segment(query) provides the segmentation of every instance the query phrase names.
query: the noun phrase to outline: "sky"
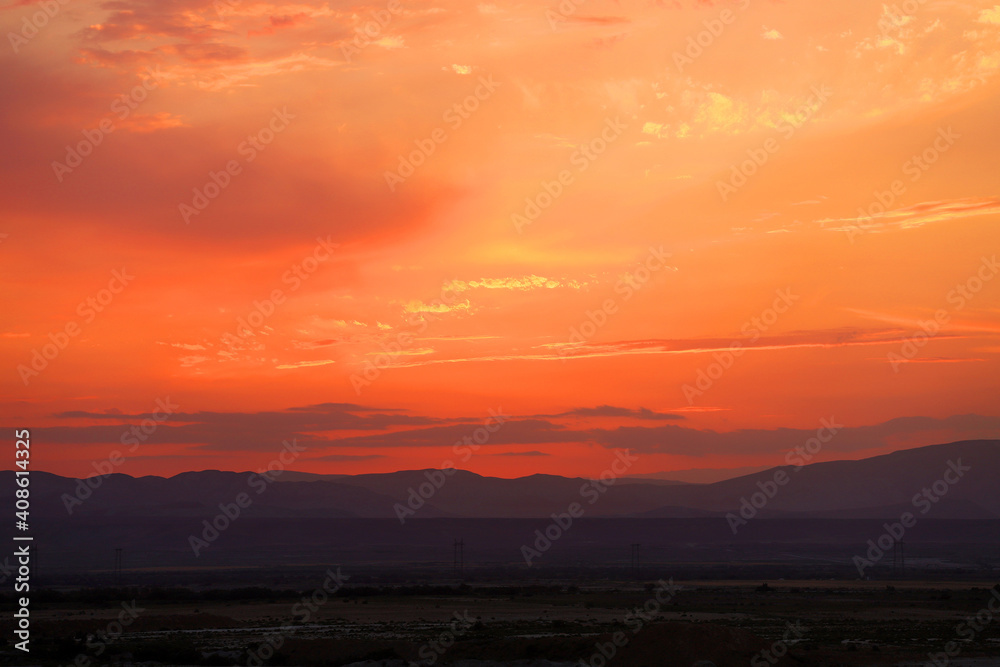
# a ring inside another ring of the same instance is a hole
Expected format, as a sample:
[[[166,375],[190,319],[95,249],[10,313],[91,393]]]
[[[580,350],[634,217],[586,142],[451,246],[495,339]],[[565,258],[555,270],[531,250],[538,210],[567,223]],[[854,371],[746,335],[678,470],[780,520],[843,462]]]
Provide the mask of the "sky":
[[[134,475],[266,467],[290,441],[303,448],[296,470],[351,474],[455,465],[484,475],[599,475],[623,448],[638,456],[632,473],[780,465],[788,452],[821,433],[814,460],[857,458],[920,445],[1000,435],[1000,267],[997,263],[1000,214],[1000,5],[984,2],[565,0],[561,3],[422,1],[337,2],[6,0],[0,8],[0,268],[5,304],[0,315],[0,420],[6,429],[32,429],[34,469],[82,477],[107,468]]]

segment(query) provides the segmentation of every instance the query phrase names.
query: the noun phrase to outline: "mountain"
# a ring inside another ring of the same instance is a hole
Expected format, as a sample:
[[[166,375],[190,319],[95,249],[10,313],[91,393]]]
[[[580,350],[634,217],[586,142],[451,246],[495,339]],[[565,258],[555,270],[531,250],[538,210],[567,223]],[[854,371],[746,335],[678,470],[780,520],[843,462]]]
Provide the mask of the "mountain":
[[[768,466],[754,466],[750,467],[730,468],[700,468],[652,473],[630,475],[630,478],[649,480],[662,480],[671,483],[703,484],[721,481],[747,475],[768,469]]]
[[[928,446],[855,461],[835,461],[796,467],[786,466],[709,485],[685,487],[683,496],[667,499],[666,505],[682,505],[709,510],[730,511],[741,503],[742,498],[759,491],[781,471],[790,478],[760,512],[762,516],[825,516],[843,518],[898,518],[902,511],[921,511],[928,503],[931,508],[926,514],[940,518],[992,518],[1000,516],[1000,497],[990,480],[1000,472],[1000,440],[975,440]],[[914,504],[914,497],[926,488],[931,490],[931,497]],[[941,496],[939,501],[932,487],[936,482]],[[663,491],[668,494],[677,490],[669,487]],[[945,478],[956,481],[951,485]]]
[[[203,471],[183,473],[169,478],[150,476],[135,478],[121,473],[83,480],[36,472],[31,474],[32,512],[33,516],[86,516],[211,517],[218,513],[220,504],[231,505],[244,493],[249,500],[247,508],[255,517],[384,518],[394,499],[360,488],[329,482],[268,483],[257,473]],[[13,472],[0,472],[4,491],[0,497],[13,495]],[[426,516],[442,516],[431,508]]]
[[[1000,517],[1000,498],[994,482],[1000,477],[1000,440],[975,440],[923,447],[865,459],[780,467],[709,484],[670,483],[664,480],[629,477],[609,486],[587,479],[538,474],[514,479],[485,477],[466,471],[421,470],[359,475],[318,475],[288,471],[269,482],[257,474],[214,471],[189,472],[168,478],[117,474],[81,480],[35,471],[30,477],[33,516],[210,517],[242,497],[249,516],[285,518],[396,518],[398,508],[407,508],[407,518],[467,517],[472,518],[544,518],[567,511],[572,503],[579,503],[586,517],[654,517],[677,518],[720,516],[739,511],[744,502],[760,505],[758,517],[897,519],[905,511],[937,518],[972,519]],[[0,501],[14,505],[14,472],[0,471]]]

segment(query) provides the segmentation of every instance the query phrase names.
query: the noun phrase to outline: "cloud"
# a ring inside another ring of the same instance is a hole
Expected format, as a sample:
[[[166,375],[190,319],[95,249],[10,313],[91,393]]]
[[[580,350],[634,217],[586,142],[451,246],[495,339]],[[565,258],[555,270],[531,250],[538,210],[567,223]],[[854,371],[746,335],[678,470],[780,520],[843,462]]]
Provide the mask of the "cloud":
[[[917,317],[904,317],[899,315],[856,308],[846,308],[848,312],[855,313],[873,320],[890,323],[906,327],[912,331],[923,331],[924,321]],[[976,333],[995,334],[1000,334],[1000,324],[993,322],[981,323],[950,319],[942,328],[952,333],[959,333],[972,334]]]
[[[392,357],[402,356],[422,356],[434,353],[436,351],[432,348],[416,348],[412,349],[403,349],[393,352]],[[385,354],[385,352],[379,351],[368,352],[368,356],[381,356]]]
[[[817,205],[821,204],[829,198],[826,196],[820,196],[814,199],[810,199],[792,203],[791,206]]]
[[[162,444],[197,445],[200,449],[231,451],[268,451],[280,448],[282,441],[295,438],[308,444],[326,443],[326,433],[337,432],[380,431],[386,429],[424,426],[445,423],[453,425],[467,423],[461,419],[446,420],[409,414],[397,409],[387,409],[344,403],[327,403],[278,411],[249,412],[173,412],[143,444]],[[146,413],[117,414],[81,411],[66,411],[52,415],[56,420],[81,422],[77,425],[36,428],[38,435],[55,444],[104,444],[120,446],[122,437],[135,425],[155,416]]]
[[[704,94],[706,99],[699,105],[694,114],[695,123],[703,126],[710,131],[731,133],[736,131],[743,126],[750,116],[747,104],[717,92],[708,92]]]
[[[305,406],[288,408],[288,412],[346,413],[393,412],[403,412],[402,409],[367,406],[351,403],[337,403],[330,402]]]
[[[294,369],[327,365],[337,363],[333,360],[314,360],[312,361],[304,361],[287,364],[278,365],[276,369]]]
[[[368,435],[344,437],[328,440],[315,446],[381,448],[445,446],[450,447],[456,443],[461,443],[464,437],[469,436],[482,423],[480,421],[466,422]],[[504,445],[558,443],[573,442],[588,432],[574,431],[544,419],[525,418],[508,420],[495,432],[490,434],[488,445]]]
[[[977,22],[987,24],[1000,25],[1000,5],[995,5],[994,7],[981,10]]]
[[[452,312],[467,311],[470,309],[471,305],[468,300],[454,305],[449,305],[444,303],[440,303],[427,304],[419,300],[410,300],[403,306],[404,312],[413,313],[426,313],[439,314]]]
[[[226,33],[221,26],[217,27],[192,10],[194,6],[186,7],[182,5],[200,5],[200,2],[181,2],[179,7],[166,9],[163,4],[154,0],[137,0],[129,3],[112,2],[104,4],[104,8],[113,10],[100,21],[92,22],[78,33],[84,42],[102,43],[149,39],[158,37],[191,42],[201,42],[222,36]]]
[[[159,344],[164,345],[168,345],[177,348],[190,351],[201,350],[207,349],[204,345],[198,344],[174,343],[164,343],[160,342]]]
[[[382,48],[389,50],[405,48],[406,46],[403,36],[384,36],[373,43]]]
[[[602,405],[591,408],[578,408],[561,413],[550,415],[538,415],[542,417],[558,418],[563,417],[615,417],[650,420],[680,420],[685,419],[682,415],[655,412],[646,408],[631,409],[606,405]]]
[[[292,15],[270,16],[267,25],[260,29],[248,31],[248,36],[258,36],[271,35],[277,30],[291,27],[309,20],[310,18],[306,13],[299,13]]]
[[[141,443],[143,447],[166,444],[191,445],[184,451],[196,456],[208,452],[264,452],[280,450],[282,442],[294,439],[322,461],[359,461],[377,457],[388,458],[400,449],[418,451],[430,448],[451,448],[482,426],[482,416],[441,418],[410,414],[399,409],[344,403],[326,403],[283,410],[247,413],[225,412],[175,412]],[[677,415],[636,408],[605,406],[575,408],[549,416],[510,416],[489,438],[483,447],[530,447],[525,451],[497,451],[496,456],[553,456],[544,446],[576,443],[610,449],[628,449],[641,454],[665,454],[695,457],[738,455],[779,455],[813,438],[821,423],[802,428],[740,429],[722,432],[667,422],[683,419]],[[965,414],[943,418],[903,417],[872,425],[841,424],[835,438],[823,447],[828,454],[876,451],[959,440],[1000,437],[1000,416]],[[38,440],[57,445],[115,444],[151,414],[78,411],[67,411],[52,416],[71,425],[34,428],[33,434]],[[618,419],[620,425],[576,428],[556,421],[572,417]],[[835,414],[824,417],[833,424],[840,420]],[[940,363],[958,360],[934,360]]]
[[[808,428],[742,429],[725,432],[668,424],[652,426],[620,426],[612,428],[571,429],[544,419],[528,418],[512,418],[493,434],[484,446],[535,445],[574,443],[598,445],[610,449],[628,449],[641,454],[664,454],[690,456],[782,454],[814,437],[821,423]],[[867,426],[841,425],[835,438],[823,448],[830,453],[846,453],[885,449],[898,443],[915,441],[919,444],[936,444],[952,439],[1000,438],[1000,417],[969,414],[940,419],[928,417],[907,417]],[[468,435],[473,425],[462,423],[313,442],[310,447],[364,448],[373,450],[401,448],[448,447]],[[825,419],[837,423],[834,415]]]
[[[643,122],[642,130],[643,134],[663,138],[671,137],[704,140],[716,135],[734,135],[765,130],[769,131],[788,125],[799,127],[806,121],[813,122],[821,119],[819,112],[831,94],[826,86],[812,88],[807,92],[783,93],[770,89],[754,94],[728,94],[699,85],[689,79],[682,85],[678,81],[673,103],[666,107],[665,117]]]
[[[136,113],[118,122],[117,126],[129,132],[142,133],[148,133],[166,129],[182,127],[188,127],[188,124],[180,117],[167,112],[158,112],[150,114],[144,114]]]
[[[460,292],[475,289],[487,289],[491,290],[500,289],[516,291],[527,291],[535,289],[553,289],[561,287],[573,289],[579,289],[584,285],[576,280],[560,280],[531,274],[519,277],[493,278],[484,278],[469,281],[453,280],[446,285],[444,289]]]
[[[575,443],[599,445],[609,449],[623,448],[645,454],[668,454],[698,457],[714,455],[754,455],[785,452],[813,437],[821,424],[808,428],[742,429],[725,432],[668,424],[649,426],[621,426],[610,428],[572,429],[549,420],[529,417],[508,419],[490,438],[486,446],[532,445]],[[869,426],[842,425],[835,439],[825,447],[827,451],[845,453],[880,449],[909,438],[923,438],[923,444],[933,444],[944,439],[1000,437],[1000,417],[969,414],[940,419],[928,417],[907,417]],[[324,440],[313,438],[306,442],[312,451],[332,447],[376,450],[402,448],[449,447],[469,434],[476,426],[477,420],[466,420],[462,422],[358,436],[350,436]],[[826,419],[836,421],[835,416]]]
[[[321,325],[329,325],[338,328],[361,327],[368,327],[368,324],[357,320],[334,319],[328,320],[324,320],[317,318],[315,322]]]
[[[969,217],[1000,214],[1000,198],[991,197],[928,201],[898,209],[892,210],[880,215],[861,218],[826,218],[815,221],[829,231],[854,231],[860,230],[876,233],[904,229],[911,229],[938,222],[955,221]]]
[[[644,122],[642,129],[642,133],[647,134],[661,138],[664,136],[664,125],[660,123],[648,122]]]
[[[744,350],[754,352],[777,351],[812,348],[829,348],[894,344],[906,341],[913,332],[899,328],[867,330],[845,329],[802,331],[772,336],[762,336],[752,343],[747,337],[686,339],[651,339],[577,343],[546,343],[536,347],[546,351],[540,352],[471,355],[467,353],[459,357],[442,357],[396,362],[393,367],[408,367],[443,364],[491,361],[515,361],[519,360],[554,361],[635,355],[677,355],[704,354],[729,350],[734,342],[739,342]],[[959,336],[941,334],[937,339],[959,338]]]
[[[199,88],[210,91],[220,91],[234,86],[245,85],[258,78],[282,75],[309,70],[319,71],[342,67],[341,62],[301,52],[266,60],[262,60],[233,64],[217,64],[209,70],[180,70],[181,74],[193,81]],[[235,51],[223,50],[211,50],[209,45],[186,45],[180,51],[185,59],[201,62],[205,60],[235,61],[238,55]]]
[[[709,430],[699,430],[666,424],[653,428],[623,427],[610,431],[590,433],[594,439],[609,448],[628,448],[639,453],[652,454],[656,453],[695,456],[735,454],[782,454],[801,445],[814,436],[821,423],[812,428],[743,429],[722,433]],[[942,444],[942,439],[966,439],[997,438],[1000,434],[1000,417],[969,414],[940,419],[928,417],[905,417],[870,426],[853,426],[846,424],[824,448],[825,453],[846,453],[885,449],[902,440],[919,438],[919,444]],[[826,420],[837,422],[836,418],[831,417]]]

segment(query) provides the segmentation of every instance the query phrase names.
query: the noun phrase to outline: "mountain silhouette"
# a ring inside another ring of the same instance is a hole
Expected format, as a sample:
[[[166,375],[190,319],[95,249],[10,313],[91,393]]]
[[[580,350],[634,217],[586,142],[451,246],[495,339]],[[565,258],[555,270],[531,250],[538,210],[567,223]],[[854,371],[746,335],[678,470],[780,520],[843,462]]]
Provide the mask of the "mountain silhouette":
[[[945,519],[979,519],[1000,517],[1000,498],[995,485],[1000,475],[1000,440],[972,440],[922,447],[855,461],[832,461],[796,467],[784,466],[709,484],[666,483],[659,479],[624,478],[608,484],[585,479],[538,474],[512,479],[487,477],[466,471],[414,470],[380,474],[344,475],[317,475],[290,471],[267,480],[253,472],[191,471],[170,477],[116,475],[80,480],[37,471],[31,475],[32,513],[40,516],[207,517],[218,513],[220,504],[232,503],[241,493],[250,499],[247,515],[278,518],[396,518],[403,507],[409,518],[536,518],[566,511],[572,503],[580,503],[586,517],[690,518],[728,515],[750,502],[759,517],[896,519],[907,511]],[[5,494],[12,505],[15,486],[12,471],[3,471]]]

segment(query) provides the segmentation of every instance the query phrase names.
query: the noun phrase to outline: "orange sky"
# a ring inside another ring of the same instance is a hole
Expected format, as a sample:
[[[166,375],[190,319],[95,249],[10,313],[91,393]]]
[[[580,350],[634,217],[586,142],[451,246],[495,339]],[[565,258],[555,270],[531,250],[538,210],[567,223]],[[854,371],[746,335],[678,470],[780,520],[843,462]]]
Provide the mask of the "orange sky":
[[[34,429],[34,467],[79,476],[122,447],[121,436],[166,398],[179,407],[116,469],[129,475],[264,466],[293,437],[309,444],[298,470],[351,473],[438,466],[498,408],[510,417],[462,467],[485,474],[600,474],[621,446],[641,454],[632,472],[777,464],[831,416],[846,427],[817,458],[843,458],[968,437],[999,437],[1000,284],[999,273],[1000,7],[989,2],[921,3],[696,2],[664,0],[531,3],[429,1],[288,3],[233,0],[8,2],[1,9],[0,263],[6,304],[0,316],[3,424]]]

